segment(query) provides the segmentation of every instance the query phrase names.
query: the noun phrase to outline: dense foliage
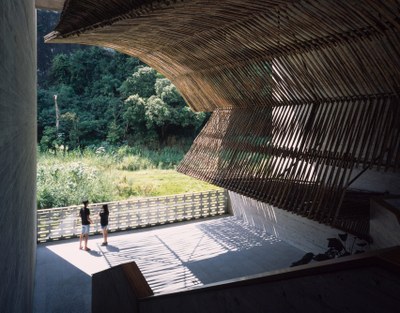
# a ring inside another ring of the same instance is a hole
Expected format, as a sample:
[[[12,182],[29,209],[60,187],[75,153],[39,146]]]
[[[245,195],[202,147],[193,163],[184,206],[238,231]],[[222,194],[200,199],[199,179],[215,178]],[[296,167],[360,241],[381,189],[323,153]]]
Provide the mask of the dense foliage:
[[[167,79],[135,58],[121,54],[109,49],[91,47],[86,49],[79,49],[69,54],[59,54],[54,57],[47,75],[39,87],[38,92],[38,141],[42,151],[55,150],[60,146],[70,150],[80,149],[92,146],[113,145],[118,146],[123,144],[132,145],[144,144],[148,147],[158,148],[170,142],[181,142],[187,139],[192,140],[204,122],[206,117],[205,113],[194,113],[186,104],[174,85]]]

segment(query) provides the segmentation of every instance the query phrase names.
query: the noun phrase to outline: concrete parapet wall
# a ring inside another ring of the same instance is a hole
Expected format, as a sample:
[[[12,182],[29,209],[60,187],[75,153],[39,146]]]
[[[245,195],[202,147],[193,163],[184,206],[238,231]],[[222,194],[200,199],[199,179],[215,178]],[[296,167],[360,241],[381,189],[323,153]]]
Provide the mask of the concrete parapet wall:
[[[0,309],[1,313],[14,312],[32,312],[32,307],[36,250],[36,192],[35,188],[36,180],[36,23],[34,1],[28,0],[0,0],[0,74],[0,206],[0,275],[1,279],[0,288]]]
[[[306,252],[320,253],[327,251],[327,238],[333,237],[337,237],[337,234],[343,232],[336,229],[280,209],[273,206],[238,194],[233,192],[229,192],[230,206],[230,210],[233,215],[241,218],[251,225],[264,230],[268,233],[275,235],[278,238],[289,243],[294,246]]]
[[[273,312],[277,313],[300,312],[324,312],[328,313],[341,312],[379,312],[391,313],[396,312],[400,302],[397,291],[400,286],[399,274],[390,272],[384,269],[372,266],[364,268],[358,268],[319,275],[311,275],[303,277],[297,277],[268,283],[234,287],[232,286],[181,293],[155,297],[139,303],[138,312],[153,313],[171,312],[212,313],[226,312],[243,313]]]

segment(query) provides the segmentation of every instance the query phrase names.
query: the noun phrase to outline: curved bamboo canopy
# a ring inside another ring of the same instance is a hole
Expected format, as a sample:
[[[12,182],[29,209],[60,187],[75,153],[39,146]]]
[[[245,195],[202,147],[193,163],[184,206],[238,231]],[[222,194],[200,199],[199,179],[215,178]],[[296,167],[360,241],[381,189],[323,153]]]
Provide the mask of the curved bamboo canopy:
[[[400,110],[399,106],[400,78],[400,2],[393,0],[211,0],[129,0],[67,0],[59,23],[54,32],[45,37],[47,41],[76,43],[106,46],[137,57],[169,78],[178,88],[190,107],[196,111],[214,111],[212,117],[181,164],[180,171],[250,197],[265,201],[331,225],[339,220],[341,204],[355,168],[370,168],[400,171]]]

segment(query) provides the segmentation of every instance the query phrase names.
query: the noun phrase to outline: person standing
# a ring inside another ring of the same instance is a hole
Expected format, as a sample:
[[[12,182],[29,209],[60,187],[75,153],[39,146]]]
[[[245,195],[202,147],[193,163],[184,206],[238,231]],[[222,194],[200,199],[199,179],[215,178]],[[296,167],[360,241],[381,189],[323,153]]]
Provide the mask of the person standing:
[[[90,251],[91,249],[87,247],[89,233],[90,229],[90,223],[91,225],[92,221],[90,218],[90,211],[87,206],[88,206],[89,202],[88,200],[84,200],[83,203],[84,207],[80,209],[80,214],[82,225],[82,230],[80,236],[80,244],[79,248],[80,250],[84,249],[86,251]],[[82,247],[82,241],[84,241],[84,247]]]
[[[109,243],[107,241],[108,233],[108,220],[109,214],[108,205],[106,204],[104,204],[99,214],[100,218],[100,222],[103,234],[103,243],[100,245],[105,246]]]

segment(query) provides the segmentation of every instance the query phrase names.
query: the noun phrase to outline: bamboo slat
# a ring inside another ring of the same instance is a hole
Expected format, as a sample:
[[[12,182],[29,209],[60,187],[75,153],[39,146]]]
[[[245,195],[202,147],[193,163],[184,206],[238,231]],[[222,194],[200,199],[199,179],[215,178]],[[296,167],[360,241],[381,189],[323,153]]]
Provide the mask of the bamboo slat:
[[[398,98],[388,97],[380,100],[335,101],[331,103],[311,103],[307,105],[279,105],[273,108],[216,110],[179,166],[178,171],[239,193],[322,222],[332,224],[339,218],[342,200],[351,179],[352,170],[358,165],[365,167],[379,167],[387,170],[396,168],[399,158],[397,142],[381,139],[390,133],[394,124],[399,125],[400,117],[398,112],[390,109],[398,102]],[[219,138],[218,145],[210,145],[214,138]],[[257,137],[262,139],[258,145]]]

